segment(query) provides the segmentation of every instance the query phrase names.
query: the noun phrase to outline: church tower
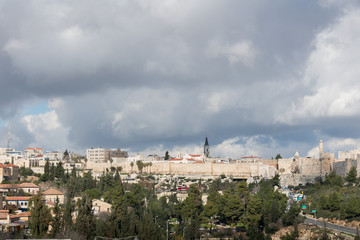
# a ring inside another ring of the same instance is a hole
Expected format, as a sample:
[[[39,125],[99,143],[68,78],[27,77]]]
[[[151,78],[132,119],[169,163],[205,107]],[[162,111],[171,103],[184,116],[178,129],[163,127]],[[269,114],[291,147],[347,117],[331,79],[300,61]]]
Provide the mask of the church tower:
[[[208,142],[208,138],[206,136],[204,147],[204,155],[207,159],[210,155],[210,146]]]

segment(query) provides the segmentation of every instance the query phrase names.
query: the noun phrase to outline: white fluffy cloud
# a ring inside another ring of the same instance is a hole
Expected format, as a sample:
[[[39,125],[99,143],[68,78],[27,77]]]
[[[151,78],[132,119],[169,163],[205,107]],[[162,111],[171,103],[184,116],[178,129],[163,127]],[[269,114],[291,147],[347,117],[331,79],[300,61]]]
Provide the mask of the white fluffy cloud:
[[[312,121],[313,118],[332,117],[346,117],[359,116],[360,100],[360,96],[358,93],[360,90],[360,69],[358,68],[360,61],[358,57],[360,54],[360,48],[358,43],[360,40],[360,30],[353,27],[360,24],[360,9],[352,9],[345,12],[344,16],[338,19],[335,23],[318,33],[314,41],[314,48],[307,62],[302,84],[311,89],[310,93],[302,97],[291,105],[287,112],[277,119],[281,122],[295,124],[305,121]]]
[[[49,151],[60,150],[65,149],[69,147],[69,141],[67,137],[68,135],[69,129],[61,125],[57,116],[56,112],[53,110],[43,114],[33,115],[27,115],[23,117],[23,122],[27,128],[28,131],[35,137],[33,142],[28,143],[27,147],[42,147]]]

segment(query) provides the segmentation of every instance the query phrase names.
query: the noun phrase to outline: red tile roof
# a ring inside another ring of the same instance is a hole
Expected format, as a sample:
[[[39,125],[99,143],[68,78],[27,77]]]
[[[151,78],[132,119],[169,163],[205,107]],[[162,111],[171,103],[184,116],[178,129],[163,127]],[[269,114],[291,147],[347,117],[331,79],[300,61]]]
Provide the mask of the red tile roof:
[[[193,164],[205,163],[203,161],[199,160],[200,161],[193,162]]]
[[[170,161],[180,161],[184,159],[182,159],[170,159]]]
[[[46,195],[65,195],[63,193],[55,189],[49,189],[45,191],[41,194]]]
[[[194,157],[200,157],[202,155],[195,155],[189,154],[189,156]]]
[[[7,219],[7,216],[10,214],[8,213],[0,213],[0,219]]]
[[[0,184],[0,189],[13,189],[18,187],[18,184]]]
[[[15,215],[19,217],[26,216],[30,217],[31,216],[31,212],[20,212],[22,213],[17,213],[19,214]]]
[[[8,201],[27,201],[31,198],[33,197],[31,196],[16,196],[12,197],[8,196],[4,198]]]
[[[46,201],[46,205],[47,204],[54,206],[56,205],[54,202],[50,201]]]
[[[25,188],[39,188],[39,186],[33,183],[23,182],[25,183],[18,184],[18,187]]]
[[[7,167],[19,167],[13,164],[8,164],[4,166]]]

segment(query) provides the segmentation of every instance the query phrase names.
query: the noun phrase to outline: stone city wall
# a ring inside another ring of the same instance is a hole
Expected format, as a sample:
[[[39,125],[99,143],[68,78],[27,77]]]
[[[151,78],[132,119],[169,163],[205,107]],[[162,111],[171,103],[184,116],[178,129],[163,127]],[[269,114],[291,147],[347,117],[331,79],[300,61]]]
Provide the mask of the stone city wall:
[[[166,161],[160,162],[152,162],[152,166],[144,167],[143,172],[147,173],[166,174],[189,175],[217,176],[224,174],[227,176],[242,177],[258,176],[270,178],[274,176],[277,172],[275,167],[267,164],[258,163],[236,164],[225,164],[208,162],[206,163],[191,164],[179,163],[174,163]],[[136,162],[132,168],[131,167],[130,162],[113,164],[109,163],[99,163],[87,162],[86,169],[91,169],[96,172],[101,172],[106,171],[106,168],[110,169],[112,166],[115,167],[122,166],[122,172],[139,172]]]

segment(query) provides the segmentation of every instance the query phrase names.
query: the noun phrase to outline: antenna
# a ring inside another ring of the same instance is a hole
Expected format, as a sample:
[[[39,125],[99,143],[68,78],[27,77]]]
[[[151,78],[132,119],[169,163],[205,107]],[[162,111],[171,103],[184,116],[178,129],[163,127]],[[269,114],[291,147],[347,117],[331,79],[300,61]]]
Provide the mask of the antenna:
[[[7,152],[10,148],[10,140],[11,136],[10,129],[10,123],[8,126],[9,129],[7,139]]]

